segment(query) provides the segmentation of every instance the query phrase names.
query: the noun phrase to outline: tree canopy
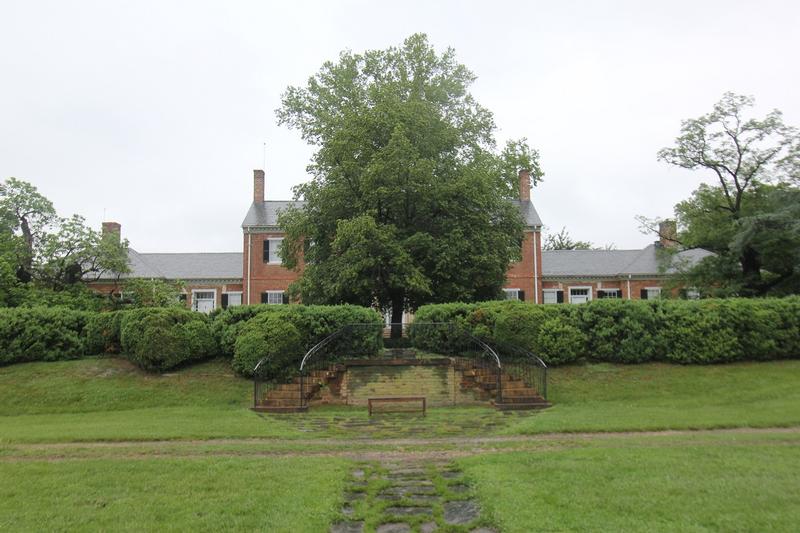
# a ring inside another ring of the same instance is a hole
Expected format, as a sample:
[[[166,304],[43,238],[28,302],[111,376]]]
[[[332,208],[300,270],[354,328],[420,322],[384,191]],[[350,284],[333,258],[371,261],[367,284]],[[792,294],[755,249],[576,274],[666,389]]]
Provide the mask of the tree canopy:
[[[392,311],[393,321],[399,320],[402,311],[428,302],[489,299],[499,294],[509,263],[519,257],[524,224],[516,206],[508,200],[518,196],[518,170],[528,169],[534,185],[543,178],[536,153],[523,139],[510,142],[498,153],[494,137],[495,124],[491,112],[478,104],[468,90],[476,76],[457,61],[452,48],[438,54],[423,34],[414,34],[400,46],[356,54],[345,50],[335,62],[326,62],[304,87],[289,87],[277,112],[279,123],[299,130],[303,138],[317,149],[308,168],[313,179],[295,188],[295,196],[306,200],[303,209],[288,209],[278,221],[287,233],[281,252],[285,266],[296,269],[305,257],[304,274],[293,288],[307,302],[375,304]]]
[[[673,165],[704,172],[711,180],[700,185],[688,199],[677,204],[675,208],[679,229],[678,241],[684,248],[704,248],[717,254],[683,273],[689,282],[711,293],[750,296],[799,292],[800,284],[800,226],[798,222],[800,191],[800,137],[796,129],[783,123],[781,112],[775,109],[762,118],[747,118],[747,110],[754,105],[754,98],[726,93],[711,112],[698,118],[683,121],[680,135],[674,146],[658,151],[659,159]],[[656,224],[645,221],[645,226],[653,228]]]
[[[38,287],[57,291],[71,288],[82,282],[95,279],[105,272],[127,272],[127,241],[121,241],[118,235],[105,235],[87,226],[83,217],[76,215],[64,218],[58,216],[53,204],[30,183],[14,178],[10,178],[0,184],[0,284],[0,304],[11,305],[16,301],[12,293],[17,293],[16,300],[20,300],[19,292],[35,283]]]

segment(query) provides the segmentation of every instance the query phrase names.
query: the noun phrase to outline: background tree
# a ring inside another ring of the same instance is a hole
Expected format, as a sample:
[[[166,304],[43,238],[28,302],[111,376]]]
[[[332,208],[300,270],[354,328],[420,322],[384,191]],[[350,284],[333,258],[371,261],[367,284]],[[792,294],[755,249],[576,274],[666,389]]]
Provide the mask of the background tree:
[[[661,149],[658,154],[659,160],[688,169],[704,171],[713,178],[712,184],[702,184],[690,198],[675,207],[679,228],[678,242],[688,248],[702,248],[715,252],[717,257],[708,259],[687,275],[710,289],[747,296],[761,295],[776,291],[784,291],[793,285],[799,263],[790,268],[778,258],[776,245],[782,248],[784,258],[797,257],[795,227],[787,218],[792,212],[792,201],[797,198],[799,137],[796,129],[783,124],[780,111],[774,110],[761,119],[745,117],[745,113],[754,103],[754,98],[726,93],[710,114],[683,121],[680,135],[673,147]],[[654,230],[658,222],[642,219],[647,230]]]
[[[296,268],[305,247],[305,273],[293,288],[307,302],[374,304],[391,311],[392,322],[400,322],[404,310],[429,302],[494,298],[500,292],[508,264],[519,256],[524,227],[518,211],[507,199],[518,194],[518,170],[529,168],[534,185],[542,178],[537,153],[522,140],[510,142],[499,155],[495,150],[493,115],[474,100],[467,90],[476,77],[456,60],[452,48],[438,55],[422,34],[408,37],[401,47],[355,54],[342,51],[337,62],[326,62],[304,87],[289,87],[277,112],[279,123],[299,129],[303,138],[317,149],[308,168],[313,180],[295,188],[295,196],[306,200],[303,210],[287,210],[278,220],[287,232],[282,249],[284,266]]]
[[[548,233],[545,237],[542,247],[543,250],[590,250],[595,248],[591,242],[574,240],[572,238],[564,226],[558,233]]]
[[[0,278],[10,269],[16,274],[15,290],[21,290],[33,283],[42,288],[59,291],[96,279],[104,272],[127,272],[127,241],[119,239],[119,235],[105,235],[87,226],[83,217],[77,215],[67,218],[59,218],[52,204],[32,184],[14,178],[10,178],[0,185]]]
[[[184,283],[178,280],[174,281],[170,281],[161,279],[135,279],[125,280],[122,291],[127,301],[134,307],[163,307],[178,306],[183,307],[184,305],[180,300],[180,296],[185,287]]]

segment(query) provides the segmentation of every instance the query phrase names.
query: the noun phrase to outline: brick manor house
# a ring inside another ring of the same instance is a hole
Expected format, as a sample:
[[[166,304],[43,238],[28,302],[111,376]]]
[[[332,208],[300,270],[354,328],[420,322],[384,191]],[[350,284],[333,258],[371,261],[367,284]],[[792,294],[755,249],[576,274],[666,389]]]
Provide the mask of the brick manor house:
[[[258,303],[279,304],[288,302],[287,288],[302,272],[302,264],[298,273],[282,267],[279,255],[283,233],[277,222],[278,214],[289,205],[300,206],[304,203],[265,199],[265,175],[263,170],[254,170],[253,201],[242,223],[243,237],[242,252],[218,253],[141,253],[129,247],[130,272],[117,278],[107,274],[91,285],[98,292],[120,294],[120,281],[129,278],[180,280],[186,285],[182,298],[191,309],[208,313],[219,307]],[[542,223],[530,197],[530,178],[528,172],[522,170],[519,174],[520,200],[510,200],[518,207],[525,223],[521,260],[509,267],[504,290],[505,297],[538,304],[582,303],[600,298],[646,299],[659,297],[667,277],[675,267],[661,268],[657,252],[659,248],[673,246],[674,242],[665,237],[641,250],[542,250],[541,230]],[[703,250],[688,250],[675,253],[673,263],[695,263],[711,253]],[[121,234],[121,224],[114,222],[103,222],[103,231]],[[674,235],[674,224],[661,228],[661,235]]]

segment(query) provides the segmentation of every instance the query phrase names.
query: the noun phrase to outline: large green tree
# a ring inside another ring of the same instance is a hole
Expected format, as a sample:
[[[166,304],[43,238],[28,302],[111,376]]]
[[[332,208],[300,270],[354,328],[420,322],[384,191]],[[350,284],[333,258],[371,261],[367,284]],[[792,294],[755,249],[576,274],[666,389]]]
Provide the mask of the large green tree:
[[[30,183],[14,178],[10,178],[0,184],[0,277],[10,269],[16,274],[15,284],[24,285],[32,283],[53,290],[61,290],[95,279],[105,272],[124,272],[128,271],[127,258],[127,242],[112,234],[105,235],[87,226],[83,217],[76,215],[66,218],[59,217],[51,202]]]
[[[358,54],[343,51],[336,62],[326,62],[304,87],[288,87],[277,114],[280,123],[296,129],[316,150],[308,169],[313,179],[295,189],[296,197],[306,200],[304,209],[288,209],[279,219],[287,234],[281,251],[285,266],[296,269],[305,253],[305,272],[294,288],[305,302],[376,304],[391,312],[392,322],[400,322],[403,311],[428,302],[491,299],[500,292],[509,263],[519,257],[523,226],[519,211],[508,199],[518,195],[518,170],[528,169],[534,184],[542,178],[537,153],[522,140],[509,142],[502,151],[496,151],[493,114],[476,102],[468,90],[476,76],[456,61],[452,48],[438,54],[423,34],[414,34],[400,46]]]
[[[676,140],[675,146],[662,149],[658,154],[659,160],[688,169],[701,171],[713,179],[698,188],[689,199],[678,204],[675,209],[679,227],[678,242],[686,248],[704,248],[717,254],[685,273],[693,283],[718,293],[751,296],[795,291],[797,277],[800,271],[797,216],[800,140],[797,130],[784,124],[780,111],[774,110],[762,118],[747,117],[748,108],[754,105],[754,98],[726,93],[711,112],[698,118],[683,121],[680,135]]]

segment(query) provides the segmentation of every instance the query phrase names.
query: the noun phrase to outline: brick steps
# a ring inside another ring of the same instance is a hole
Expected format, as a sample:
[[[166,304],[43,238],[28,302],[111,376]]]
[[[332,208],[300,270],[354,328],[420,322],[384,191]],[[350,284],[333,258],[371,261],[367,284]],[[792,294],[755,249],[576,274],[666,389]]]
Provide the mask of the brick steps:
[[[461,360],[456,363],[455,368],[462,371],[461,390],[473,389],[476,399],[485,400],[491,400],[493,405],[499,410],[539,409],[551,406],[548,402],[538,395],[536,391],[527,385],[522,379],[516,378],[504,372],[500,374],[499,379],[502,390],[502,400],[497,402],[498,382],[498,377],[495,369],[470,366],[470,362]]]
[[[304,412],[308,410],[308,402],[301,402],[301,377],[295,377],[291,383],[278,384],[271,390],[267,391],[259,404],[253,408],[254,411],[275,413]],[[337,369],[332,367],[328,369],[310,371],[308,375],[303,378],[305,400],[312,398],[326,384],[337,376]]]

